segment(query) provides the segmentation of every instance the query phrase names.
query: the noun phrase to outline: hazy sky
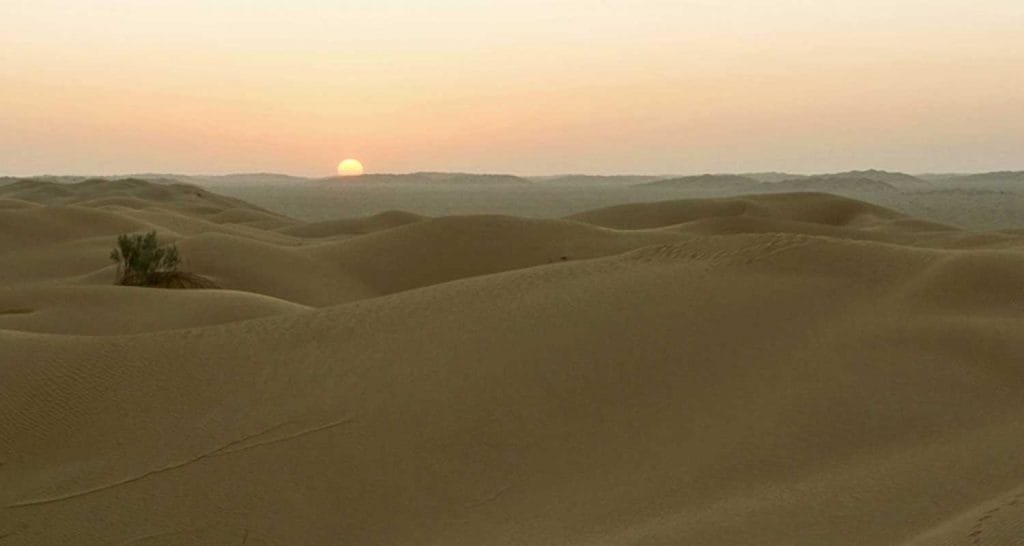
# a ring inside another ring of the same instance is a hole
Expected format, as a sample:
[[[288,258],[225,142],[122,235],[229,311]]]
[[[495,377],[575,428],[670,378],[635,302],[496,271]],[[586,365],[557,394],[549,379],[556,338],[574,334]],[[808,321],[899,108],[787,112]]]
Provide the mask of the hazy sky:
[[[370,172],[445,170],[518,173],[694,173],[710,171],[786,170],[808,172],[872,167],[913,171],[1024,170],[1024,0],[515,0],[198,1],[0,0],[0,174],[173,172],[204,173],[269,171],[328,176],[342,157],[360,158]]]

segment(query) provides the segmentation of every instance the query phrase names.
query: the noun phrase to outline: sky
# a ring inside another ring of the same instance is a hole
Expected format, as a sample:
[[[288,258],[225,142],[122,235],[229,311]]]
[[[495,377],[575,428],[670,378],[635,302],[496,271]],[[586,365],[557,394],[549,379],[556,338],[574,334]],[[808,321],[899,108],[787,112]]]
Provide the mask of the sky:
[[[341,158],[358,158],[369,172],[455,171],[523,174],[594,173],[682,174],[761,171],[818,172],[871,168],[920,172],[956,172],[1024,169],[1024,3],[1020,0],[512,0],[356,0],[218,1],[0,0],[0,175],[276,172],[312,176],[331,175]]]

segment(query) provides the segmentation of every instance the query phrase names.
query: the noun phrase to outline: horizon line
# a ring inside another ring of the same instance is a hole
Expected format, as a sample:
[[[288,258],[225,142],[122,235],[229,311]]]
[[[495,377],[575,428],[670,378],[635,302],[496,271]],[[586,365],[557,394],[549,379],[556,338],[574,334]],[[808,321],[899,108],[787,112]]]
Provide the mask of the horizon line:
[[[22,175],[12,174],[0,174],[0,178],[120,178],[143,177],[174,177],[211,178],[241,176],[274,176],[312,180],[319,180],[384,176],[440,175],[499,176],[508,176],[526,179],[533,178],[558,178],[578,176],[585,177],[662,177],[666,178],[711,175],[738,175],[771,174],[807,176],[817,176],[848,173],[877,172],[917,176],[996,174],[1001,173],[1024,173],[1024,168],[971,171],[905,171],[874,168],[857,168],[844,170],[815,172],[809,171],[767,170],[741,171],[704,171],[688,173],[616,173],[566,172],[547,174],[517,174],[506,172],[441,171],[431,170],[400,172],[371,172],[353,176],[328,175],[324,176],[312,176],[266,171],[250,171],[228,172],[213,174],[207,173],[143,172],[95,174],[57,174],[49,173]]]

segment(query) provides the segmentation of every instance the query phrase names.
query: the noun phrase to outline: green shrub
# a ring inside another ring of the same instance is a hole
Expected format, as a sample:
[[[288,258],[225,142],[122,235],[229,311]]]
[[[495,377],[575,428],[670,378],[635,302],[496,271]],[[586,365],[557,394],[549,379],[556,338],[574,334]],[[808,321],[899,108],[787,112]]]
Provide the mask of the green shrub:
[[[120,285],[149,286],[158,284],[170,274],[177,273],[180,262],[177,249],[175,245],[159,246],[155,230],[145,234],[125,234],[118,236],[117,245],[111,252],[110,259],[118,264],[117,281]]]

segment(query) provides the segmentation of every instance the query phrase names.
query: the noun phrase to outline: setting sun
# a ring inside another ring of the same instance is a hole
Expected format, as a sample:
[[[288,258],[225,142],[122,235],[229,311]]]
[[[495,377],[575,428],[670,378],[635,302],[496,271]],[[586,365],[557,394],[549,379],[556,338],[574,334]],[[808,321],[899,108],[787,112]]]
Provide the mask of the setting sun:
[[[345,159],[338,164],[337,171],[339,176],[347,177],[350,176],[361,176],[364,172],[364,168],[360,161],[353,159]]]

